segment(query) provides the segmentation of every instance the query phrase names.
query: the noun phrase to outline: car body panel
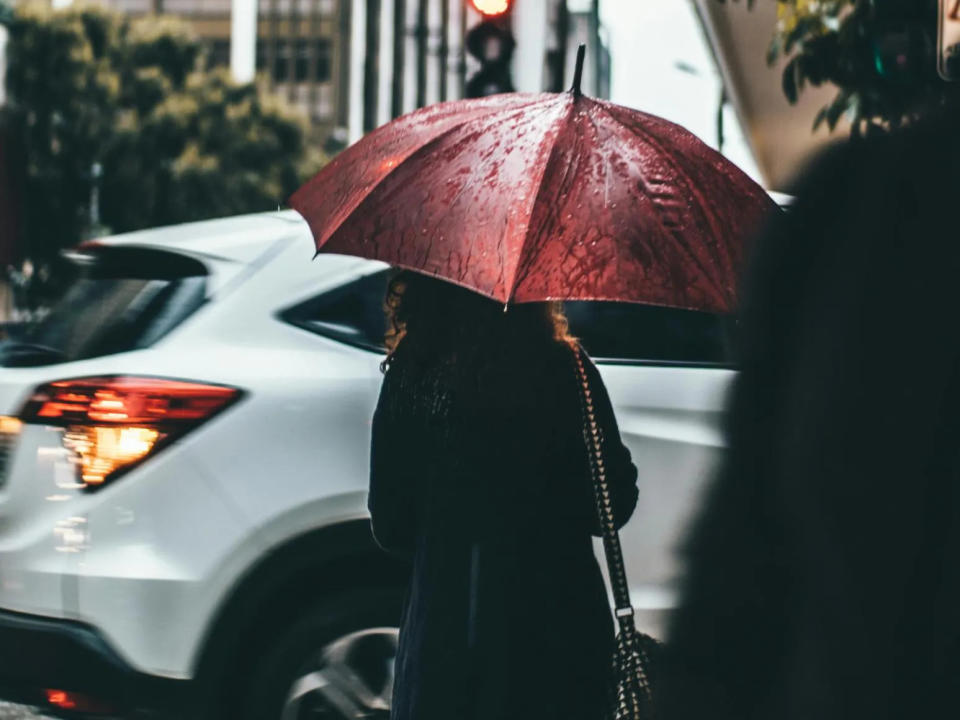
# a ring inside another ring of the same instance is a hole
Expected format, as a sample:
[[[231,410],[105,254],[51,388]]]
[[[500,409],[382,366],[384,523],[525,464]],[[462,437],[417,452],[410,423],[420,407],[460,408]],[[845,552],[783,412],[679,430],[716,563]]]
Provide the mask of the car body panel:
[[[0,414],[16,415],[33,389],[44,383],[71,377],[132,374],[219,383],[240,389],[242,398],[223,412],[96,493],[72,488],[72,465],[60,442],[60,428],[24,425],[0,492],[0,608],[76,620],[94,626],[134,669],[160,677],[192,678],[208,631],[246,573],[271,551],[316,529],[365,517],[371,419],[382,378],[379,353],[344,344],[285,322],[279,315],[298,303],[385,267],[377,262],[324,254],[311,262],[314,247],[306,224],[290,213],[270,214],[130,234],[98,241],[102,244],[162,248],[191,255],[205,263],[213,276],[208,302],[150,348],[68,363],[0,370]],[[625,437],[640,469],[640,499],[636,515],[623,534],[641,626],[659,633],[678,571],[673,549],[720,448],[719,415],[732,370],[599,362]]]
[[[677,551],[706,480],[711,476],[722,448],[721,415],[725,395],[734,371],[718,368],[697,368],[650,365],[603,364],[601,360],[599,367],[614,406],[622,438],[630,450],[639,471],[639,495],[637,509],[621,534],[633,602],[638,612],[637,624],[640,628],[657,636],[663,637],[667,612],[675,604],[674,592],[682,568]]]

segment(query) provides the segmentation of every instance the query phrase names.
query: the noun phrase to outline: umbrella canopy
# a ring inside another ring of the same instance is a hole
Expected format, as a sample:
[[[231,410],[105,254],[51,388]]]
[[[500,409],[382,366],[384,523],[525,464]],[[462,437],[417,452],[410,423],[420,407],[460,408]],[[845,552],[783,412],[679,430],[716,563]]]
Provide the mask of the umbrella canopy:
[[[721,312],[732,310],[745,239],[776,206],[764,190],[731,163],[681,127],[658,117],[583,96],[576,81],[572,91],[560,94],[509,94],[438,104],[396,119],[347,149],[295,193],[290,202],[309,222],[319,251],[359,255],[443,278],[507,304],[554,299],[623,300]]]

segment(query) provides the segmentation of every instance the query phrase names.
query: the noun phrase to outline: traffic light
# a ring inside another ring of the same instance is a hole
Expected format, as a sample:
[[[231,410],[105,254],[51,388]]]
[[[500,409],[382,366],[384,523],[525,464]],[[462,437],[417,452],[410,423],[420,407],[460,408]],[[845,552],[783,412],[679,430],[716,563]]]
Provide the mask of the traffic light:
[[[510,14],[512,7],[512,0],[470,0],[473,7],[483,15],[484,19],[466,34],[465,45],[468,52],[479,61],[481,66],[466,83],[465,93],[467,98],[476,98],[500,93],[513,92],[515,88],[510,73],[510,64],[516,45],[511,29]]]
[[[929,76],[936,66],[936,19],[935,0],[871,0],[869,7],[872,11],[870,22],[874,65],[881,78],[890,82],[902,84],[913,84]]]

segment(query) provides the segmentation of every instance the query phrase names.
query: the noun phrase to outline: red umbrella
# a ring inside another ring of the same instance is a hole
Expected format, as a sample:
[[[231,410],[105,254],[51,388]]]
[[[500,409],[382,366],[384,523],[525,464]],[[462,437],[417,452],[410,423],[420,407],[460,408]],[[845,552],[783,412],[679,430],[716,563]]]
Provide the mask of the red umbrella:
[[[687,131],[664,119],[581,95],[578,78],[569,94],[509,94],[438,104],[397,119],[348,148],[294,194],[289,203],[308,220],[319,251],[363,256],[446,279],[505,303],[558,299],[623,300],[721,312],[732,310],[745,239],[776,206],[764,190],[731,163]]]

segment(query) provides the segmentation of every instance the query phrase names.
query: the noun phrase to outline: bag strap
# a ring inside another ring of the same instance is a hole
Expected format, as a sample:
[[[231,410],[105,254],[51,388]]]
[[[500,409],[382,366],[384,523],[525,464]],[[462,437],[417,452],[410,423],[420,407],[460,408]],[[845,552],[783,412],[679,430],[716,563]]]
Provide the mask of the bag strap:
[[[584,352],[578,347],[574,347],[573,351],[579,382],[579,388],[583,417],[583,431],[593,485],[596,507],[600,524],[605,555],[616,611],[616,617],[622,632],[632,633],[634,629],[634,610],[630,599],[629,588],[619,535],[616,526],[611,493],[606,474],[600,436],[601,431],[597,421],[593,395],[584,362]]]

